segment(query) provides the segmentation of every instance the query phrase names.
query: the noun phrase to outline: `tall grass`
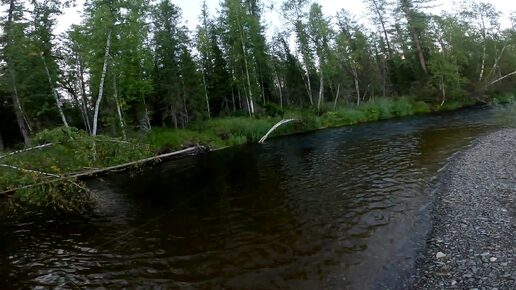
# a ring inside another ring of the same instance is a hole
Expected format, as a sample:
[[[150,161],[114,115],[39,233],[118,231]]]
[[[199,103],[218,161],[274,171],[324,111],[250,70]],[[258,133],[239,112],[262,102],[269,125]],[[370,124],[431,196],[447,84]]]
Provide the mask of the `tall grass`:
[[[194,123],[186,129],[180,129],[160,128],[155,130],[147,136],[147,142],[155,149],[161,151],[175,150],[196,144],[217,148],[258,141],[277,122],[284,118],[293,118],[298,121],[280,128],[274,132],[274,136],[296,133],[325,128],[345,126],[360,123],[431,112],[431,108],[427,103],[414,101],[406,97],[399,98],[381,98],[364,103],[359,106],[324,107],[321,113],[312,108],[299,109],[299,108],[282,110],[282,115],[277,117],[260,117],[256,118],[242,117],[231,117],[215,119]]]

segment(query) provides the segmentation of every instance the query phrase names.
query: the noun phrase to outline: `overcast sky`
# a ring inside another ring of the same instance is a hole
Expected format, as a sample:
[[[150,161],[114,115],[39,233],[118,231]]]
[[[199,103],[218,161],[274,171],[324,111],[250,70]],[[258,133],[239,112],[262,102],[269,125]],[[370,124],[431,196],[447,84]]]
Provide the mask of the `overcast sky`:
[[[356,15],[361,19],[365,19],[364,15],[365,7],[361,0],[314,0],[322,5],[326,15],[335,15],[340,9],[344,8]],[[203,0],[175,0],[171,1],[182,8],[183,14],[183,18],[190,28],[194,29],[198,22],[198,18]],[[279,10],[283,0],[263,0],[267,7],[274,6],[274,10],[267,9],[267,12],[264,18],[265,23],[271,32],[277,27],[282,25],[281,17],[274,11]],[[77,7],[67,10],[64,16],[62,16],[59,22],[58,32],[64,32],[71,24],[80,22],[80,12],[84,0],[77,0]],[[516,0],[484,0],[493,4],[497,9],[503,13],[502,23],[503,27],[508,25],[508,16],[512,11],[516,11]],[[453,12],[457,5],[451,0],[434,0],[435,6],[433,10],[437,13],[443,10]],[[206,0],[212,15],[216,13],[220,0]]]

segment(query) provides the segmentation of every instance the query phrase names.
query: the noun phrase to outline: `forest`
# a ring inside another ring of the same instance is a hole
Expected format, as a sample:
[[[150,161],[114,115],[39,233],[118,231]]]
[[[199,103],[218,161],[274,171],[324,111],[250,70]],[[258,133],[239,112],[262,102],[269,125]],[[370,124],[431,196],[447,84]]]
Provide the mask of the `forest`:
[[[69,28],[65,33],[55,35],[56,24],[64,9],[75,3],[53,0],[2,0],[4,12],[1,19],[0,108],[0,150],[29,143],[33,135],[43,130],[60,127],[76,127],[94,136],[101,134],[124,139],[154,132],[214,125],[212,119],[233,118],[233,123],[298,113],[335,117],[335,111],[358,112],[353,109],[375,102],[388,105],[392,102],[418,104],[432,110],[490,101],[493,96],[512,94],[516,80],[510,77],[516,73],[516,14],[511,17],[511,25],[501,25],[501,13],[490,3],[478,1],[464,1],[456,10],[436,15],[428,12],[433,4],[428,0],[363,0],[367,5],[367,25],[345,10],[339,11],[335,18],[324,15],[321,4],[307,0],[286,0],[276,5],[261,0],[220,0],[216,15],[211,15],[206,3],[200,8],[199,23],[195,31],[188,30],[179,7],[170,0],[148,1],[86,0],[80,23]],[[263,14],[272,10],[280,14],[285,25],[268,37]]]

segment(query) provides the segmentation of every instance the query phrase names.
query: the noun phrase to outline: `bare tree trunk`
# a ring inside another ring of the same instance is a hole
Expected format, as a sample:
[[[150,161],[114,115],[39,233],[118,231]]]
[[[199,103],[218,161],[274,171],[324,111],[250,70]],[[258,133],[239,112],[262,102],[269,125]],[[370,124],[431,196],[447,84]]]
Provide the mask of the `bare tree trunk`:
[[[312,89],[311,84],[310,74],[308,66],[306,66],[307,85],[308,94],[310,103],[312,105],[314,105]]]
[[[236,108],[236,103],[234,89],[232,85],[232,100],[233,106],[233,110],[235,113],[237,109]]]
[[[14,108],[16,118],[18,126],[19,126],[20,132],[24,140],[24,143],[27,147],[30,143],[30,128],[27,121],[26,120],[25,115],[21,106],[20,100],[18,94],[14,77],[13,75],[13,94],[11,94],[11,96]]]
[[[186,96],[185,87],[183,79],[181,79],[182,86],[183,90],[182,94],[183,98],[183,104],[184,114],[184,118],[183,118],[185,121],[183,127],[184,128],[189,121],[187,104],[186,100]]]
[[[419,38],[417,33],[415,29],[411,27],[411,31],[416,47],[418,54],[420,65],[425,75],[428,73],[426,65],[426,62],[422,48],[420,44]]]
[[[244,40],[244,37],[241,24],[240,23],[240,19],[237,20],[239,20],[239,24],[242,50],[243,54],[244,63],[247,81],[249,96],[248,94],[249,102],[249,112],[251,116],[254,116],[255,111],[254,106],[254,102],[252,92],[250,77],[249,68],[247,59],[246,48]]]
[[[149,112],[146,103],[145,97],[142,94],[142,102],[144,106],[144,122],[145,128],[144,126],[144,131],[148,132],[152,130],[152,125],[151,127]]]
[[[481,21],[482,31],[481,36],[482,34],[483,49],[482,58],[481,67],[479,75],[479,82],[482,81],[484,73],[485,68],[486,54],[486,32],[484,20],[483,16],[481,14]]]
[[[355,88],[357,95],[357,106],[361,105],[360,104],[361,96],[360,92],[360,88],[358,76],[358,71],[357,73],[356,68],[353,68],[353,74],[354,78]]]
[[[66,128],[69,128],[69,126],[65,115],[62,109],[62,103],[59,97],[56,89],[53,82],[44,56],[42,52],[41,51],[40,56],[42,61],[47,75],[49,84],[54,96],[59,114],[60,114],[62,121]]]
[[[280,100],[280,108],[283,109],[283,97],[282,88],[282,84],[281,80],[278,75],[276,71],[276,77],[278,81],[278,88]]]
[[[338,103],[338,101],[340,94],[340,88],[341,84],[339,82],[337,89],[337,91],[334,103],[334,108],[336,108]]]
[[[425,57],[420,43],[419,36],[412,22],[413,21],[412,16],[412,12],[410,8],[405,6],[403,9],[404,12],[407,20],[409,29],[418,54],[418,58],[420,63],[421,68],[423,71],[426,76],[428,74]]]
[[[324,76],[322,68],[322,64],[321,63],[319,68],[320,72],[320,83],[319,94],[318,103],[317,107],[319,112],[320,112],[321,106],[324,96]],[[321,59],[320,62],[322,62]]]
[[[124,142],[125,141],[127,141],[127,137],[125,127],[125,123],[123,117],[119,99],[118,94],[116,79],[116,77],[117,76],[113,75],[113,84],[114,96],[116,104],[117,111],[119,122],[120,128],[122,132]]]
[[[99,92],[95,107],[94,115],[93,120],[93,124],[92,135],[95,136],[97,135],[98,120],[98,116],[101,102],[102,100],[104,89],[104,85],[107,72],[109,56],[110,55],[111,39],[111,34],[112,34],[111,30],[110,30],[107,37],[105,50],[103,68],[100,82],[99,87]]]
[[[378,19],[380,22],[383,32],[387,46],[388,50],[389,59],[392,59],[392,50],[389,39],[387,31],[385,25],[384,17],[381,13],[380,11],[376,0],[373,0],[372,2],[375,8],[376,14],[377,12]]]
[[[443,77],[441,75],[440,84],[442,95],[442,101],[440,106],[442,107],[446,101],[446,91]]]
[[[174,128],[177,129],[178,129],[178,123],[177,116],[175,111],[173,111],[172,114],[172,119],[174,124]]]
[[[486,46],[484,43],[483,47],[483,51],[482,58],[481,67],[479,75],[479,81],[482,81],[484,73],[485,68],[486,52]]]
[[[387,78],[386,73],[387,75],[386,62],[385,58],[382,57],[382,95],[385,99],[386,95],[386,89],[387,91],[386,85],[387,81],[386,80]]]
[[[500,60],[504,53],[507,46],[508,45],[504,45],[501,50],[499,55],[496,58],[490,71],[487,76],[488,79],[492,77],[494,74],[498,66]]]
[[[206,108],[207,108],[208,118],[211,118],[211,112],[210,108],[209,99],[207,88],[205,73],[203,71],[203,85],[205,94]]]
[[[84,72],[83,68],[82,63],[78,56],[76,56],[79,79],[81,91],[82,100],[81,104],[86,118],[86,127],[89,133],[93,132],[92,131],[92,127],[90,117],[90,112],[89,112],[87,103],[88,101],[88,96],[86,92],[86,87],[84,79]]]
[[[12,83],[12,92],[11,97],[13,104],[17,122],[21,134],[24,140],[24,145],[28,146],[30,142],[30,133],[31,129],[28,121],[21,105],[20,99],[18,93],[16,81],[15,70],[12,61],[9,56],[6,59],[6,60]],[[13,15],[15,8],[15,0],[10,0],[9,3],[8,18],[6,28],[6,32],[5,30],[7,41],[7,46],[10,46],[12,42],[11,37],[11,27],[13,19]]]
[[[68,91],[68,92],[72,97],[76,107],[78,108],[81,114],[81,117],[83,121],[85,127],[88,131],[89,132],[87,116],[85,112],[84,111],[78,96],[77,93],[77,84],[75,81],[73,85],[74,86],[73,88],[70,86],[65,89]]]

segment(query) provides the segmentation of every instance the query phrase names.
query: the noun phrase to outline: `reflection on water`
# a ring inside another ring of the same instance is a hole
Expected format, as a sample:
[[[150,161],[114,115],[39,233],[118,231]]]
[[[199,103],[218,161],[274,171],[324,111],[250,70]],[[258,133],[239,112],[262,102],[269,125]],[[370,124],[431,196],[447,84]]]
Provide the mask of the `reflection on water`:
[[[431,193],[429,182],[450,155],[469,143],[471,139],[493,128],[488,110],[475,110],[435,116],[416,117],[273,139],[266,146],[250,145],[166,163],[132,179],[124,175],[91,183],[100,199],[96,214],[88,217],[60,217],[36,212],[0,213],[0,287],[45,286],[81,287],[164,286],[189,289],[284,289],[348,288],[352,289],[399,288],[405,283],[428,230]]]

